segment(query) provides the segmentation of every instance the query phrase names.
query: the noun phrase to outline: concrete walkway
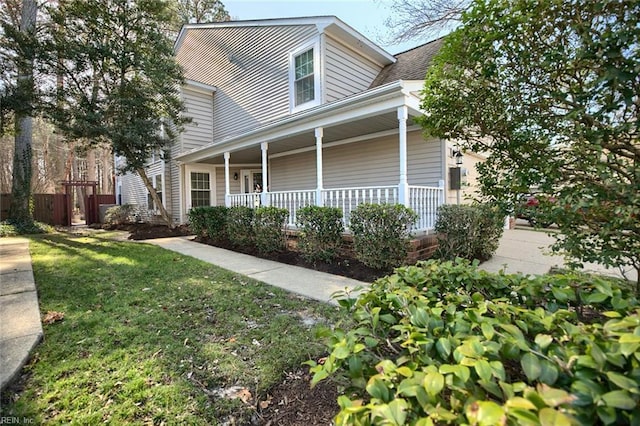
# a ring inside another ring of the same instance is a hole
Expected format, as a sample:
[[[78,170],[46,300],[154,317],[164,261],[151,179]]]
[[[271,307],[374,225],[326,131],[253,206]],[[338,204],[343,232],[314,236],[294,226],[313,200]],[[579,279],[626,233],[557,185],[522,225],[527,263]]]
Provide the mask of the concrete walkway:
[[[550,255],[550,246],[554,243],[555,239],[544,232],[530,229],[517,229],[505,230],[495,255],[489,260],[480,265],[480,268],[492,272],[496,272],[502,269],[507,273],[542,274],[548,273],[551,267],[564,267],[566,263],[562,256]],[[637,281],[637,272],[628,266],[624,272],[617,268],[609,268],[593,263],[588,263],[584,265],[584,271],[604,275],[625,278],[633,282]]]
[[[353,290],[359,287],[367,287],[367,283],[362,282],[344,277],[316,271],[304,268],[263,259],[191,241],[192,237],[171,237],[158,239],[141,241],[152,244],[211,263],[223,268],[255,279],[300,295],[324,302],[336,304],[331,296],[335,291]]]
[[[4,389],[18,374],[27,361],[32,350],[41,340],[43,336],[43,331],[40,319],[38,300],[33,274],[29,249],[29,239],[11,237],[9,238],[0,238],[0,389]]]

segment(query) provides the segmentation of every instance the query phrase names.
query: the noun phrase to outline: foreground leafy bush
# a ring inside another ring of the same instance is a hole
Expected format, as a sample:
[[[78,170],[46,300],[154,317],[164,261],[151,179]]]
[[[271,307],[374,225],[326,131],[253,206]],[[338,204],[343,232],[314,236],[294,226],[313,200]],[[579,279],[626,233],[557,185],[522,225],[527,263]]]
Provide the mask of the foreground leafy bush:
[[[298,242],[298,247],[304,258],[309,261],[320,261],[329,262],[335,258],[342,243],[342,234],[343,230],[342,213],[341,209],[330,207],[308,206],[297,211],[297,222],[300,232]]]
[[[48,233],[53,232],[54,228],[47,224],[30,220],[20,221],[10,220],[0,221],[0,237],[35,234]]]
[[[275,207],[258,207],[255,211],[253,225],[255,244],[259,252],[264,253],[276,252],[282,250],[285,246],[285,227],[289,210]]]
[[[202,206],[193,208],[188,212],[190,230],[195,234],[201,236],[207,236],[216,239],[221,239],[225,237],[226,223],[228,211],[228,208],[224,206]]]
[[[499,244],[499,240],[502,235],[504,227],[504,217],[499,209],[487,204],[463,205],[452,205],[446,204],[439,207],[435,226],[435,230],[438,235],[438,247],[435,256],[442,259],[452,260],[458,257],[472,260],[477,259],[483,261],[489,259],[495,252]]]
[[[366,265],[375,268],[384,270],[399,266],[404,262],[407,256],[408,245],[410,238],[410,229],[418,216],[410,209],[402,205],[394,204],[361,204],[351,213],[350,228],[353,235],[354,247],[356,258]]]
[[[379,280],[356,300],[344,299],[338,302],[350,310],[357,325],[348,331],[337,329],[326,334],[331,352],[321,366],[310,360],[315,383],[333,374],[340,378],[356,397],[341,396],[338,401],[341,409],[335,420],[336,425],[408,424],[413,425],[453,424],[510,425],[636,424],[640,421],[640,308],[630,289],[597,277],[583,286],[571,282],[581,277],[573,274],[531,278],[519,275],[490,274],[459,258],[454,262],[431,261],[397,269],[395,274]],[[576,288],[584,289],[585,302],[595,321],[581,321],[567,296]]]
[[[237,246],[248,246],[253,245],[254,239],[253,222],[254,214],[254,210],[248,207],[242,206],[235,206],[228,209],[226,223],[226,233],[230,241]]]

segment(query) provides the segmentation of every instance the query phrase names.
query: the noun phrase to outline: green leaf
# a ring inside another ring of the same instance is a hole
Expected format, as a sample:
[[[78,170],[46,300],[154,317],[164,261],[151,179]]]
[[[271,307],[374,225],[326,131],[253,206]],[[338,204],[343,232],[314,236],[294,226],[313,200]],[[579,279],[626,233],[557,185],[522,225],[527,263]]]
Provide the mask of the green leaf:
[[[544,350],[545,349],[553,342],[553,337],[549,335],[545,334],[537,334],[535,338],[535,342],[540,348]]]
[[[638,392],[640,385],[637,381],[631,379],[621,374],[614,372],[607,372],[606,374],[609,380],[617,386],[624,390],[628,390],[634,392]]]
[[[541,426],[571,426],[572,423],[570,418],[564,414],[558,411],[551,408],[543,408],[539,413],[539,417]]]
[[[481,330],[484,336],[487,340],[491,340],[493,337],[495,333],[495,331],[492,325],[486,322],[482,322],[481,325]]]
[[[482,360],[477,360],[474,366],[476,372],[480,378],[481,380],[488,381],[491,379],[492,375],[492,370],[490,365],[488,361],[481,359]]]
[[[412,377],[413,373],[413,370],[405,366],[401,366],[403,367],[398,367],[396,370],[397,373],[405,377]]]
[[[588,304],[592,304],[604,302],[608,297],[606,294],[597,292],[599,293],[592,293],[586,296],[584,301]]]
[[[548,385],[553,385],[556,381],[559,374],[558,367],[552,362],[545,360],[540,361],[541,369],[541,373],[539,379],[542,382]]]
[[[400,426],[405,425],[405,420],[406,420],[408,405],[404,399],[396,398],[388,404],[390,415],[389,420],[392,420],[393,424]]]
[[[538,378],[541,374],[542,370],[538,357],[531,353],[527,353],[523,355],[521,361],[521,365],[525,374],[530,382],[532,382]]]
[[[335,347],[332,353],[335,357],[337,359],[346,359],[350,354],[351,353],[348,347],[346,346],[346,342],[344,342]]]
[[[482,426],[492,426],[504,423],[506,417],[504,408],[492,401],[477,401],[470,404],[469,405],[466,410],[466,415],[471,424],[478,424]]]
[[[423,385],[428,394],[432,396],[436,396],[441,392],[444,387],[444,376],[437,372],[430,372],[426,374],[426,375],[423,381]]]
[[[536,410],[536,406],[532,402],[527,399],[520,397],[514,397],[507,400],[505,404],[506,408],[518,408],[528,410]]]
[[[637,402],[631,397],[627,391],[623,390],[617,390],[603,394],[602,398],[608,406],[625,410],[631,410],[637,407]]]
[[[374,376],[370,378],[368,384],[367,382],[366,391],[374,398],[376,398],[386,403],[389,399],[389,390],[386,385],[383,381]]]
[[[537,387],[538,393],[545,403],[546,404],[551,407],[556,407],[564,404],[568,404],[574,401],[575,397],[567,392],[561,389],[553,388],[542,384]]]
[[[436,349],[441,357],[441,358],[446,360],[450,355],[451,353],[451,344],[448,338],[447,338],[442,337],[437,340],[436,345]]]

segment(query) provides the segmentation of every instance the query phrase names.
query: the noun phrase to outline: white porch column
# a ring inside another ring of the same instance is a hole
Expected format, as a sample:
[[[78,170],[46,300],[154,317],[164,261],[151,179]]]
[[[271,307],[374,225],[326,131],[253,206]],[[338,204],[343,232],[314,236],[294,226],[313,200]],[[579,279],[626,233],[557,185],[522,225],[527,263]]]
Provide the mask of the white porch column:
[[[225,207],[231,207],[230,190],[230,169],[229,165],[230,157],[230,152],[225,152],[224,155],[225,178]]]
[[[261,143],[262,161],[262,182],[261,205],[264,206],[269,206],[268,184],[267,171],[268,173],[267,167],[267,163],[268,159],[267,155],[268,151],[268,143],[266,142]]]
[[[398,196],[400,204],[409,207],[409,189],[407,175],[407,129],[408,109],[406,106],[402,106],[397,109],[399,124],[399,168],[400,168],[398,188],[399,192]]]
[[[316,197],[316,206],[323,206],[324,204],[322,195],[323,187],[323,163],[322,150],[323,130],[322,126],[315,129],[316,147],[316,166],[317,174]]]

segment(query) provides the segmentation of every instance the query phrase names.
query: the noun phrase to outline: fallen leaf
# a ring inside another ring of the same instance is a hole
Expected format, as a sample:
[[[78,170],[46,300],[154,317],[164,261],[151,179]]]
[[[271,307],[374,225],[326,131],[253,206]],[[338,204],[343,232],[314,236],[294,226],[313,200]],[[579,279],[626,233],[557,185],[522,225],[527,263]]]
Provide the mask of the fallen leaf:
[[[63,312],[52,311],[48,311],[44,317],[43,319],[43,323],[48,324],[52,324],[63,320],[65,315]]]
[[[261,401],[259,402],[259,406],[261,409],[265,409],[271,405],[272,401],[272,396],[269,395],[266,400]]]

